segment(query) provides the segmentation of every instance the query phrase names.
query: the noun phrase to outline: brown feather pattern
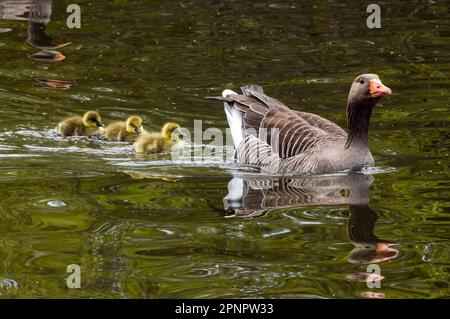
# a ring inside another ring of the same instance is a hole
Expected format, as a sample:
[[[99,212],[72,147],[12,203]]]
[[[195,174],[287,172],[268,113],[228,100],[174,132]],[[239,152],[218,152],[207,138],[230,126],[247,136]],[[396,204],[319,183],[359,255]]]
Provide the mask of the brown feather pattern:
[[[322,147],[331,142],[339,140],[346,141],[346,134],[342,129],[332,122],[310,113],[294,111],[279,101],[266,95],[260,91],[255,91],[248,88],[242,88],[244,95],[230,95],[220,100],[230,103],[243,114],[244,127],[247,133],[244,142],[236,149],[236,156],[239,163],[254,165],[269,171],[284,173],[292,172],[291,165],[301,165],[305,157],[316,149]]]

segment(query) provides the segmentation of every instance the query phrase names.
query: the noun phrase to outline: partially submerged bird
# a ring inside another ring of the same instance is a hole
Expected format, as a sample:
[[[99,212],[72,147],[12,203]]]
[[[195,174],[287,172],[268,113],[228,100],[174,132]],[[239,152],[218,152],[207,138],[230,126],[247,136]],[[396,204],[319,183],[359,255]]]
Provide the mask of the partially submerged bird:
[[[134,144],[134,148],[137,153],[156,153],[167,152],[171,150],[173,146],[180,142],[182,140],[183,134],[180,129],[181,129],[180,125],[172,122],[167,122],[162,128],[161,132],[144,133],[138,138]]]
[[[73,136],[75,135],[80,136],[84,136],[101,135],[103,132],[104,123],[101,120],[99,113],[95,111],[88,111],[82,116],[84,117],[76,116],[70,117],[63,120],[58,124],[56,129],[58,134],[64,136]]]
[[[138,116],[131,116],[125,121],[120,121],[114,122],[108,125],[105,129],[105,136],[108,140],[113,141],[119,141],[134,142],[140,135],[143,131],[142,118]]]
[[[340,171],[374,164],[374,159],[368,147],[368,129],[372,110],[381,97],[387,94],[391,94],[391,90],[382,84],[377,74],[364,74],[358,76],[353,82],[347,99],[347,118],[348,134],[334,123],[315,114],[292,110],[281,102],[264,94],[260,86],[242,87],[243,96],[229,90],[224,90],[221,97],[212,98],[224,102],[225,111],[235,147],[235,156],[238,163],[255,166],[272,173],[283,174],[312,173],[323,173]]]

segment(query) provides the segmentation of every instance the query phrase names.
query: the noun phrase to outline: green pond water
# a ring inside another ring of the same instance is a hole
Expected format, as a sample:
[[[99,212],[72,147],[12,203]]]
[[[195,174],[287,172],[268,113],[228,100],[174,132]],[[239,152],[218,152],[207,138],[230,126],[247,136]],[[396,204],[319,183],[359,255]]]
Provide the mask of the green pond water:
[[[450,154],[450,5],[448,1],[377,1],[382,10],[381,29],[366,28],[366,3],[354,1],[126,1],[77,1],[81,8],[81,28],[68,29],[66,7],[74,1],[12,0],[0,2],[0,298],[436,298],[449,297]],[[192,131],[195,120],[202,120],[203,129],[214,127],[226,132],[227,124],[221,103],[206,100],[203,96],[218,95],[225,88],[237,90],[243,84],[261,84],[267,93],[295,109],[316,113],[345,127],[345,104],[350,84],[357,74],[374,72],[394,91],[373,110],[369,141],[377,165],[359,172],[321,176],[283,177],[264,176],[252,170],[207,158],[202,162],[172,162],[170,155],[137,156],[129,144],[108,142],[94,139],[57,137],[53,129],[61,118],[93,109],[99,111],[106,123],[134,114],[142,116],[147,130],[157,130],[168,119]],[[81,289],[68,289],[66,282],[68,264],[81,266]],[[228,184],[244,187],[246,197],[238,202],[228,193]],[[380,268],[380,288],[369,287],[374,278],[367,266]]]

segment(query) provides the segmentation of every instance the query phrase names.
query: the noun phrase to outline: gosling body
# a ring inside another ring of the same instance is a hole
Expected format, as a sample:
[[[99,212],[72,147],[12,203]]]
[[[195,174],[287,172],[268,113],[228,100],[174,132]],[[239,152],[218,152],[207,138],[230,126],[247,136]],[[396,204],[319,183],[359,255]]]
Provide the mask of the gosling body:
[[[57,125],[57,131],[58,135],[65,136],[85,136],[102,135],[104,129],[104,124],[101,120],[99,113],[94,111],[90,111],[85,113],[83,117],[77,116],[70,117],[63,120]]]
[[[165,124],[160,132],[152,132],[150,133],[146,132],[141,135],[133,145],[136,152],[145,154],[154,153],[160,153],[169,152],[173,146],[181,142],[181,136],[184,136],[180,130],[180,124],[170,122]]]
[[[105,136],[107,140],[112,141],[116,141],[133,142],[137,140],[140,135],[144,132],[142,124],[142,119],[138,116],[131,116],[125,121],[120,121],[114,122],[108,125],[105,129]]]

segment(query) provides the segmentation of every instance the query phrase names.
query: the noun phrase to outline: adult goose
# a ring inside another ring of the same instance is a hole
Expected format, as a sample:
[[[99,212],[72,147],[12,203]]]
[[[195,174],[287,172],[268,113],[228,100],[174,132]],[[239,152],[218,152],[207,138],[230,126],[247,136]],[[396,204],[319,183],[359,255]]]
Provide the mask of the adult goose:
[[[368,130],[372,109],[382,96],[392,93],[390,89],[382,84],[377,74],[364,74],[358,76],[353,82],[348,96],[346,112],[347,118],[348,134],[334,123],[315,114],[292,110],[281,102],[264,94],[260,86],[242,87],[243,96],[229,90],[224,90],[221,97],[211,97],[217,100],[223,101],[228,122],[235,147],[235,157],[238,163],[259,167],[264,171],[277,174],[326,173],[346,170],[374,164],[374,160],[368,147]]]

